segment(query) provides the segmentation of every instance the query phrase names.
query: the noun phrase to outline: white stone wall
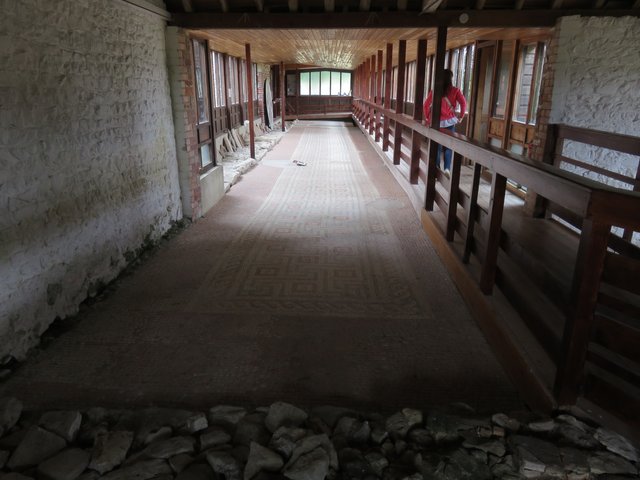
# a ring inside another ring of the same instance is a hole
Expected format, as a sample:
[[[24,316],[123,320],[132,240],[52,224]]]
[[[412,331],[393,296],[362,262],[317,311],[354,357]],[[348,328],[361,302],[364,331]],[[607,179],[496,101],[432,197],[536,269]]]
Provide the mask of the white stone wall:
[[[140,246],[163,235],[174,221],[182,217],[165,52],[165,24],[160,18],[116,0],[0,0],[0,191],[0,355],[13,354],[20,359],[55,318],[75,313],[81,301],[100,284],[114,278]]]
[[[559,23],[559,42],[550,123],[560,123],[580,127],[636,136],[640,136],[640,18],[584,17],[575,16],[562,18]],[[569,157],[632,177],[636,175],[639,158],[568,141],[563,153]],[[581,175],[621,188],[630,189],[631,185],[612,180],[602,175],[595,174],[569,164],[563,163],[561,167]]]

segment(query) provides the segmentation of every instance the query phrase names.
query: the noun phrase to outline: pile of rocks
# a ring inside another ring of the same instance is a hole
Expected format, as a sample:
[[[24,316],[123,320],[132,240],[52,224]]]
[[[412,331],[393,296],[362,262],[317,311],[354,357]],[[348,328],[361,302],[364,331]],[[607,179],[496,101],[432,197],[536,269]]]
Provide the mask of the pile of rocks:
[[[225,190],[228,191],[232,185],[238,182],[242,175],[256,166],[262,159],[280,140],[284,134],[280,129],[281,124],[277,124],[275,129],[256,133],[255,142],[255,158],[251,158],[250,153],[248,132],[241,136],[242,146],[232,151],[224,152],[219,162],[224,168],[223,172],[224,176]],[[285,127],[287,132],[295,122],[286,122]]]
[[[230,406],[215,406],[206,413],[172,409],[109,410],[97,407],[86,411],[23,412],[21,403],[13,398],[0,399],[0,456],[1,480],[23,480],[31,478],[50,480],[136,479],[219,480],[308,480],[341,479],[384,480],[560,478],[565,479],[611,479],[638,478],[638,452],[626,439],[612,432],[587,423],[566,412],[546,419],[529,413],[481,417],[463,404],[427,412],[406,408],[388,417],[329,406],[315,408],[308,412],[287,403],[277,402],[268,407],[251,410]]]

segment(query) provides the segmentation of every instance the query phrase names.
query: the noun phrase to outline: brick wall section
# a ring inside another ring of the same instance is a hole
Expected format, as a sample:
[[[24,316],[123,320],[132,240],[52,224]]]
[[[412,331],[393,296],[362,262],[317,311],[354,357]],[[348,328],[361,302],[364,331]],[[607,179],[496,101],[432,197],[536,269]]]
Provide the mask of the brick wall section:
[[[192,42],[185,30],[175,27],[168,27],[166,35],[167,61],[169,72],[176,144],[182,196],[182,206],[185,216],[197,220],[201,215],[201,189],[199,177],[200,163],[197,140],[196,124],[197,118],[197,108],[195,94],[195,78]]]
[[[551,111],[553,92],[553,88],[557,59],[559,33],[560,29],[558,26],[554,29],[554,33],[547,47],[546,56],[544,63],[539,105],[536,120],[536,126],[534,139],[532,143],[531,158],[543,162],[544,150]]]
[[[114,278],[141,245],[159,238],[182,215],[166,64],[164,20],[122,2],[95,0],[22,0],[0,0],[0,163],[4,175],[0,179],[0,332],[0,357],[9,353],[21,359],[55,318],[77,313],[79,304],[101,284]]]

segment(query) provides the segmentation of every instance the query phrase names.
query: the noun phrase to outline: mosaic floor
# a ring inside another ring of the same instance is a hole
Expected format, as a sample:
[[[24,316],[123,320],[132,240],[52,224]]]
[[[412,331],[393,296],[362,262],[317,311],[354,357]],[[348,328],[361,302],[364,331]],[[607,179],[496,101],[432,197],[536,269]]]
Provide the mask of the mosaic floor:
[[[330,403],[392,411],[397,405],[422,407],[462,401],[484,411],[519,408],[519,399],[493,355],[425,235],[410,202],[359,130],[341,122],[299,122],[254,170],[245,175],[207,216],[164,244],[132,274],[119,280],[113,293],[82,311],[78,324],[36,354],[0,387],[0,394],[12,393],[31,407],[57,408],[96,405],[168,405],[196,407],[223,403],[268,404],[277,399],[306,406]]]

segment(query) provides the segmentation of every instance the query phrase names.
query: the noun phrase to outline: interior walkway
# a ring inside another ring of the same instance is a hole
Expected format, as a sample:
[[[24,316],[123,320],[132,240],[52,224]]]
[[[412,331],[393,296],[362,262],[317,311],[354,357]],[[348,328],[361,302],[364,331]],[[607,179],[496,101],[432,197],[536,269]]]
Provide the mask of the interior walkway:
[[[163,246],[133,274],[120,279],[114,292],[82,312],[80,322],[34,356],[0,387],[0,396],[9,393],[22,399],[27,406],[51,408],[155,404],[198,407],[223,403],[259,405],[282,399],[305,407],[328,403],[386,411],[402,406],[425,407],[463,401],[483,411],[520,408],[519,398],[495,359],[423,231],[408,198],[357,128],[338,122],[298,122],[257,168],[246,175],[207,216]],[[306,161],[307,166],[296,166],[292,160]]]

